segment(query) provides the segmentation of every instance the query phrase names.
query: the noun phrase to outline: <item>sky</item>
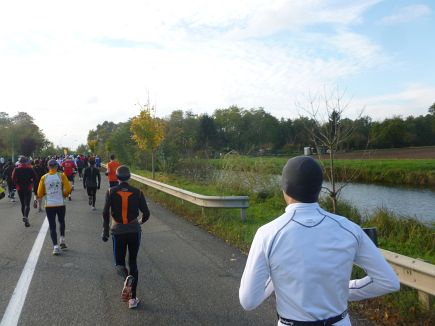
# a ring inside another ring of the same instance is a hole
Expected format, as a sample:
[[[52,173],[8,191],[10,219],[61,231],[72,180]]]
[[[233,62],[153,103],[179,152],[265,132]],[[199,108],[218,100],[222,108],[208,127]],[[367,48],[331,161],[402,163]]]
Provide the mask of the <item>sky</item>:
[[[166,118],[175,110],[191,111],[197,114],[212,114],[215,110],[235,105],[247,109],[262,107],[277,118],[298,118],[309,97],[323,94],[338,88],[350,104],[344,115],[354,120],[360,113],[378,121],[395,116],[425,115],[435,100],[435,0],[195,0],[75,1],[23,0],[19,1],[0,1],[0,110],[12,116],[21,111],[29,113],[51,142],[56,145],[74,148],[85,142],[89,131],[105,121],[123,122],[138,114],[141,106],[149,103],[155,106],[157,117]]]

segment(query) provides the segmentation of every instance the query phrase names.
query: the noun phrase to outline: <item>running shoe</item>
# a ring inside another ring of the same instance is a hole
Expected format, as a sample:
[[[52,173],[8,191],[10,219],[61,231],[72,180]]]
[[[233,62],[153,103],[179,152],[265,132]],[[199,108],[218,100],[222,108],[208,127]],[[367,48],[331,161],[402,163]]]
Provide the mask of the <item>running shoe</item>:
[[[30,225],[28,219],[29,218],[23,217],[23,219],[22,219],[25,225],[25,227],[29,227]]]
[[[73,200],[72,199],[70,194],[68,197],[69,201]]]
[[[35,210],[38,206],[38,202],[36,198],[33,203],[33,208],[35,208]]]
[[[55,245],[53,249],[53,255],[59,255],[61,254],[61,250],[59,246],[57,245]]]
[[[128,304],[129,309],[132,309],[137,308],[138,305],[140,301],[140,299],[136,297],[137,298],[133,298],[129,299]]]
[[[63,238],[60,239],[60,243],[59,245],[60,249],[64,250],[67,249],[66,242],[65,244],[65,239]]]
[[[92,206],[92,210],[95,211],[96,210],[95,206]]]
[[[121,295],[121,296],[123,302],[127,302],[131,299],[132,293],[132,286],[134,279],[135,278],[131,275],[128,275],[125,280],[123,289]]]

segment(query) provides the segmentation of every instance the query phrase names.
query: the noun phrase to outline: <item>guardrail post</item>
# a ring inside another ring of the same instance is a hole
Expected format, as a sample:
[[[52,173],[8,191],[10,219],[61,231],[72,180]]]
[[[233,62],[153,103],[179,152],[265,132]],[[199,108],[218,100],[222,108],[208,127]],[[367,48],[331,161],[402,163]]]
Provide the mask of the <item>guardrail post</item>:
[[[418,298],[419,302],[421,305],[425,310],[429,310],[430,309],[431,301],[431,297],[429,294],[422,291],[418,291]]]
[[[247,222],[246,221],[246,208],[241,208],[241,218],[243,223]]]

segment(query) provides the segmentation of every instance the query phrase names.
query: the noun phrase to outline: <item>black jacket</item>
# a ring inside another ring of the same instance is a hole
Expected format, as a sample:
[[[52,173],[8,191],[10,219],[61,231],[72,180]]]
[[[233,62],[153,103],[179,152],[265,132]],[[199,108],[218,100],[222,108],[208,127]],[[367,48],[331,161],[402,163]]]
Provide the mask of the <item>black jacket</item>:
[[[141,232],[141,230],[138,219],[139,213],[142,212],[141,224],[148,220],[150,213],[144,195],[142,191],[130,185],[126,182],[121,182],[120,184],[107,190],[106,194],[105,205],[103,211],[103,235],[108,237],[109,233],[109,228],[110,216],[113,220],[111,230],[113,234],[117,234]]]
[[[87,167],[84,171],[83,180],[83,184],[84,188],[89,187],[100,188],[101,181],[101,177],[99,169],[94,166],[89,166],[91,167]]]

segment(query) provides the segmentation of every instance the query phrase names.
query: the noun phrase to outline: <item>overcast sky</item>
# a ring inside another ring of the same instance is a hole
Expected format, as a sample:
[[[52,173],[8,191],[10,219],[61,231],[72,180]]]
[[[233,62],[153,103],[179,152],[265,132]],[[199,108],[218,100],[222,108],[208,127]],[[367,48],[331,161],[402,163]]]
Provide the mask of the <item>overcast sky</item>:
[[[278,118],[297,118],[299,113],[294,104],[326,87],[337,86],[345,90],[352,103],[349,117],[364,108],[364,114],[378,120],[397,115],[405,116],[426,114],[428,109],[435,101],[435,0],[208,0],[66,1],[28,0],[28,1],[0,1],[0,110],[12,116],[21,110],[29,113],[48,138],[57,145],[74,147],[86,141],[88,131],[104,121],[122,122],[138,114],[139,104],[146,104],[148,96],[157,109],[157,116],[166,117],[176,109],[198,113],[213,113],[215,109],[236,105],[247,109],[261,107]]]

